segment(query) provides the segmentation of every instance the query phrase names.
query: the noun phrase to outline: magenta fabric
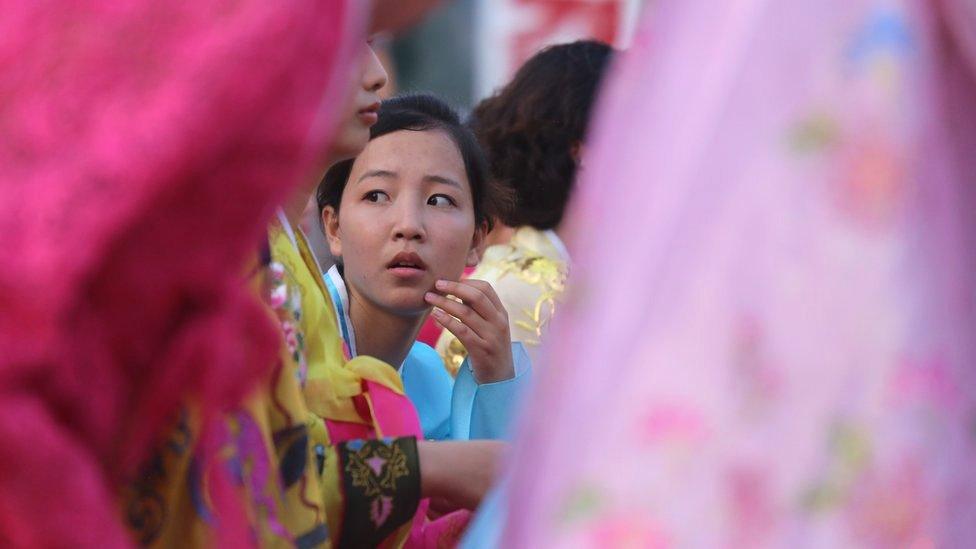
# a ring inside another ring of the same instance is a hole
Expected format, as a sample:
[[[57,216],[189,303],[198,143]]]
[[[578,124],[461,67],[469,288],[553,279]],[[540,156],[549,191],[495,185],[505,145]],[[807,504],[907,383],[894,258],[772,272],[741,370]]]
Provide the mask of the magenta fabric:
[[[457,510],[432,520],[428,518],[429,499],[422,499],[418,507],[418,511],[414,517],[413,526],[404,544],[404,549],[439,549],[456,547],[471,519],[472,515],[468,510]]]
[[[273,366],[280,337],[248,285],[246,263],[256,255],[272,210],[295,185],[316,174],[345,99],[353,44],[363,39],[366,3],[344,0],[147,2],[132,0],[93,3],[43,0],[36,2],[0,2],[0,182],[0,472],[0,539],[6,545],[120,546],[127,543],[115,501],[118,489],[173,420],[176,407],[191,395],[211,413],[234,405]]]
[[[568,299],[554,325],[511,463],[504,547],[964,547],[976,539],[976,173],[976,7],[972,1],[870,0],[693,1],[650,1],[634,45],[618,62],[597,118],[570,218],[574,267]]]

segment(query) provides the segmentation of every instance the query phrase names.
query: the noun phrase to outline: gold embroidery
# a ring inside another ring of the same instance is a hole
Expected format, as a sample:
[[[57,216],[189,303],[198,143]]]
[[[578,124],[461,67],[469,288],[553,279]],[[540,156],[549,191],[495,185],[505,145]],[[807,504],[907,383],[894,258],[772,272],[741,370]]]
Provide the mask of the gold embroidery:
[[[396,491],[396,480],[409,474],[406,455],[402,451],[398,445],[374,444],[366,444],[357,451],[349,452],[349,461],[345,470],[351,475],[353,487],[362,488],[365,496],[372,497]]]
[[[555,313],[556,299],[564,290],[566,275],[565,270],[559,262],[545,257],[535,256],[518,260],[504,259],[498,264],[501,272],[500,278],[512,273],[525,282],[539,288],[540,292],[532,309],[526,308],[520,311],[524,319],[514,321],[517,326],[535,335],[535,339],[529,339],[522,341],[527,345],[539,345],[545,325]]]
[[[474,277],[486,280],[493,284],[509,275],[537,289],[538,293],[534,302],[525,307],[509,311],[511,324],[532,337],[523,336],[522,343],[529,346],[538,345],[549,321],[555,314],[557,300],[564,291],[568,274],[567,266],[562,259],[550,256],[555,252],[546,252],[547,244],[539,244],[547,238],[540,232],[529,228],[521,228],[509,245],[493,247],[494,251],[477,270]],[[466,348],[455,338],[449,335],[449,340],[437,346],[451,375],[456,375],[467,354]],[[510,303],[512,299],[502,295],[502,302]]]
[[[445,363],[452,375],[456,375],[467,354],[466,350],[462,343],[456,338],[451,338],[445,353]]]

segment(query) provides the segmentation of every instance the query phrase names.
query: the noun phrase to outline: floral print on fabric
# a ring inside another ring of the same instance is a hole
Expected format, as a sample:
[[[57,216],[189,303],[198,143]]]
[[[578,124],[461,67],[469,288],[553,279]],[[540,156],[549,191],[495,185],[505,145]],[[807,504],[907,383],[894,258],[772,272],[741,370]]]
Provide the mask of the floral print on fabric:
[[[301,296],[294,281],[294,276],[287,272],[283,264],[273,260],[268,267],[270,284],[267,293],[267,302],[278,316],[284,341],[293,361],[297,364],[296,374],[300,385],[304,386],[307,379],[308,369],[305,354],[305,336],[298,328],[298,324],[301,320],[302,314]]]
[[[522,342],[529,345],[536,345],[540,344],[544,327],[552,317],[555,311],[557,297],[565,290],[566,270],[565,264],[549,258],[540,256],[533,256],[520,258],[514,257],[502,259],[498,264],[499,278],[511,275],[518,276],[524,283],[539,287],[539,294],[533,305],[514,312],[518,315],[514,324],[532,333],[535,337]]]
[[[283,332],[278,362],[268,383],[236,410],[213,419],[204,427],[197,407],[187,406],[167,441],[153,455],[147,467],[126,492],[127,522],[137,541],[144,545],[156,547],[208,546],[220,543],[220,519],[214,507],[218,483],[226,484],[246,511],[251,522],[249,535],[259,540],[261,546],[312,548],[331,546],[320,482],[324,471],[338,476],[338,471],[325,468],[325,448],[320,442],[318,460],[313,454],[308,411],[301,399],[300,374],[304,348],[290,345]],[[252,289],[268,303],[267,314],[286,324],[297,326],[295,315],[301,315],[301,305],[287,288],[287,272],[270,259],[259,263],[250,273]],[[296,331],[294,341],[303,342],[302,334]],[[269,254],[262,250],[261,257],[268,258]]]
[[[125,498],[126,502],[126,521],[137,542],[143,545],[149,545],[158,539],[167,520],[172,511],[163,492],[167,477],[172,471],[167,471],[167,462],[181,459],[188,454],[193,438],[190,428],[186,411],[182,410],[176,426],[161,450],[153,454],[148,463],[144,466],[137,479],[127,487]]]
[[[968,547],[976,537],[976,190],[976,102],[976,3],[959,0],[782,0],[778,2],[698,2],[662,0],[650,4],[633,46],[620,57],[591,132],[584,172],[567,219],[574,238],[573,278],[550,339],[510,462],[500,547]],[[640,127],[640,139],[626,133]]]

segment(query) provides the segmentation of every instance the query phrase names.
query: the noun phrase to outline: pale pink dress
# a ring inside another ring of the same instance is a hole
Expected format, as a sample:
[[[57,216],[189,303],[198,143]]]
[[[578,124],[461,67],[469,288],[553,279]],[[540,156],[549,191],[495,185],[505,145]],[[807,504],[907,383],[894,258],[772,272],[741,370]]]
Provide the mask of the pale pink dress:
[[[513,458],[502,538],[504,547],[966,547],[976,539],[976,161],[976,3],[968,0],[744,0],[738,1],[660,0],[650,2],[634,46],[621,58],[600,109],[571,216],[574,271],[570,298],[553,325],[548,349]]]

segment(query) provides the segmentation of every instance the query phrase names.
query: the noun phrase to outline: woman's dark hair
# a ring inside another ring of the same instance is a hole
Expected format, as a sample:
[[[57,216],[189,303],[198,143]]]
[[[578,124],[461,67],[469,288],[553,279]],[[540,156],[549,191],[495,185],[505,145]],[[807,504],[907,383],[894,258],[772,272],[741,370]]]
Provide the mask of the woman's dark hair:
[[[501,216],[503,223],[513,227],[528,225],[542,230],[554,228],[561,222],[576,174],[578,146],[582,144],[599,84],[613,52],[608,45],[595,41],[579,41],[572,43],[547,47],[528,60],[518,71],[512,81],[492,96],[482,101],[472,113],[469,124],[487,154],[492,178],[513,190],[515,194],[515,206]]]
[[[412,94],[395,97],[382,102],[378,114],[378,120],[370,130],[370,140],[401,130],[416,131],[440,130],[446,133],[456,145],[462,157],[472,194],[476,226],[486,223],[490,231],[494,218],[501,215],[511,202],[510,191],[488,177],[487,163],[483,152],[471,131],[463,125],[457,113],[443,101],[429,94]],[[320,214],[327,205],[339,211],[342,195],[349,178],[354,159],[349,159],[335,164],[327,170],[317,189],[316,198]]]

